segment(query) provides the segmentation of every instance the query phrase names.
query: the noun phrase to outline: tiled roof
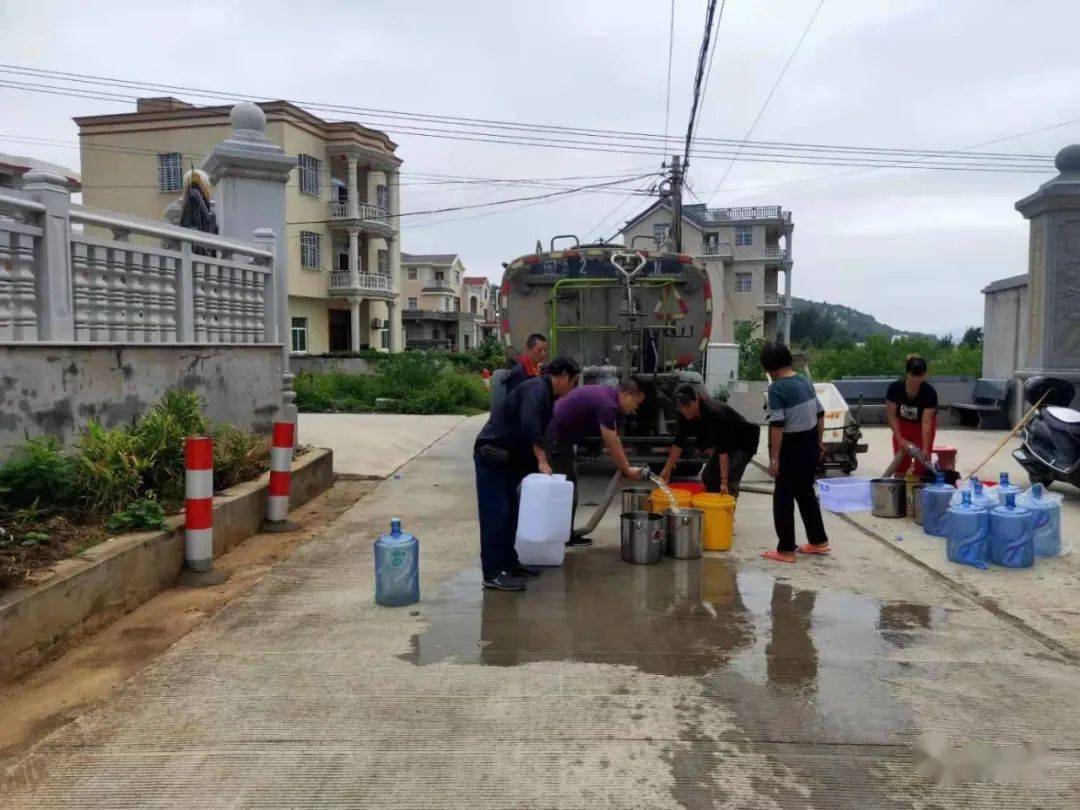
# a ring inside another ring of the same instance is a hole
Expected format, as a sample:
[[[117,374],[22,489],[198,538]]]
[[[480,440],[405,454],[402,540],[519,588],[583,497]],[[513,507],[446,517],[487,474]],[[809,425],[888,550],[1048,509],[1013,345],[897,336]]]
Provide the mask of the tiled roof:
[[[401,253],[401,262],[404,264],[426,264],[447,265],[452,264],[457,257],[457,254],[415,254]]]
[[[478,286],[490,283],[490,280],[485,277],[474,277],[466,276],[464,279],[464,283],[470,285],[476,285]]]

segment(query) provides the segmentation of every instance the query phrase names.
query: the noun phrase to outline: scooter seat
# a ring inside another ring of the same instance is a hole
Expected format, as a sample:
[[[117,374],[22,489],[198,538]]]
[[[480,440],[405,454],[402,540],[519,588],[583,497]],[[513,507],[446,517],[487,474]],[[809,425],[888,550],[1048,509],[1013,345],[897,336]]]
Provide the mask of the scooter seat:
[[[1045,407],[1044,415],[1048,423],[1053,429],[1062,431],[1073,437],[1080,438],[1080,411],[1068,408],[1056,406]]]

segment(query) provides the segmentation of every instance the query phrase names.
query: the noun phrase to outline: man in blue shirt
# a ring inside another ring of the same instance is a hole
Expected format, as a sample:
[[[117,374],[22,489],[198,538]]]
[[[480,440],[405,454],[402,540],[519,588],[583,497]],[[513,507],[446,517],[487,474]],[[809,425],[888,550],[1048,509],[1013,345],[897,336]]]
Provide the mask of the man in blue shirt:
[[[510,591],[525,590],[525,579],[537,575],[540,570],[521,565],[515,551],[518,505],[518,487],[525,476],[538,471],[547,474],[552,472],[545,447],[545,435],[552,418],[555,399],[571,392],[581,371],[575,361],[565,358],[557,358],[547,366],[542,376],[529,379],[519,384],[493,412],[475,442],[474,453],[484,587]]]

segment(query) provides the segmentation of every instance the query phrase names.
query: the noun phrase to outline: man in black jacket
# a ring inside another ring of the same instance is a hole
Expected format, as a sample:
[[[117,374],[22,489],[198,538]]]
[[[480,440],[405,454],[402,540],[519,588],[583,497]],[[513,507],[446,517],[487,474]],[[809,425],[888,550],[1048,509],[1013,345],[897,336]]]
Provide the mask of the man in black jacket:
[[[566,358],[556,358],[546,367],[543,375],[525,380],[510,391],[501,407],[494,411],[476,439],[474,453],[484,587],[512,591],[525,590],[525,578],[537,575],[540,570],[521,565],[515,550],[518,504],[518,487],[525,476],[534,472],[551,474],[544,437],[552,417],[554,400],[573,389],[580,371],[576,362]]]
[[[740,483],[744,472],[757,450],[760,436],[760,427],[749,422],[736,411],[725,403],[702,397],[692,385],[683,384],[676,389],[674,397],[679,416],[675,439],[661,476],[665,481],[669,481],[676,464],[693,437],[698,451],[708,454],[709,458],[701,477],[707,491],[738,496]]]
[[[521,383],[528,379],[540,376],[544,362],[547,358],[548,344],[546,337],[538,333],[528,335],[526,342],[526,351],[517,358],[504,380],[504,386],[507,394]]]

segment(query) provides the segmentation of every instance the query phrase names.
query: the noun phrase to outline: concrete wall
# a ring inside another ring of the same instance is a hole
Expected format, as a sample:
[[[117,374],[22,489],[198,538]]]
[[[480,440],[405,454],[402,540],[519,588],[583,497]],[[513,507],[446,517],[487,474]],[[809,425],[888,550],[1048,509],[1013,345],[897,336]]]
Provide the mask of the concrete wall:
[[[1028,344],[1029,308],[1028,289],[1025,285],[986,293],[984,297],[984,341],[982,377],[1003,379],[1011,378],[1018,368],[1024,367],[1026,358],[1022,356]]]
[[[281,405],[281,350],[279,345],[225,346],[132,346],[108,345],[4,344],[0,346],[0,453],[32,436],[52,435],[70,443],[91,418],[111,427],[129,423],[159,400],[165,391],[179,387],[198,391],[206,397],[210,419],[267,433]]]
[[[373,361],[363,358],[341,357],[343,358],[305,357],[295,356],[290,359],[290,369],[295,373],[303,372],[322,373],[334,371],[352,375],[371,374],[375,372],[376,365]]]

